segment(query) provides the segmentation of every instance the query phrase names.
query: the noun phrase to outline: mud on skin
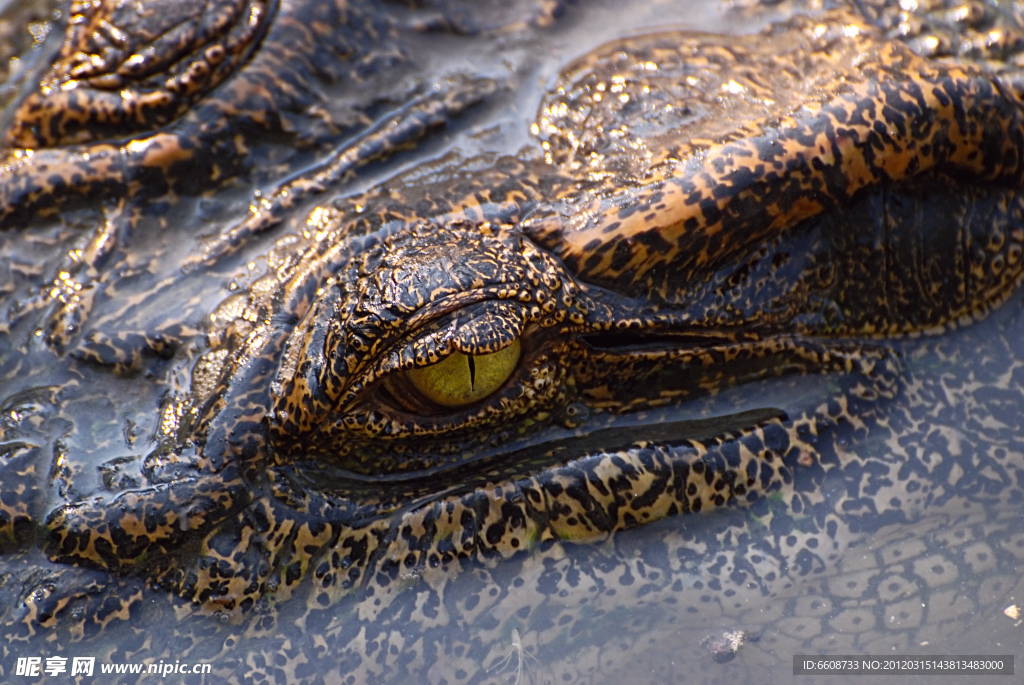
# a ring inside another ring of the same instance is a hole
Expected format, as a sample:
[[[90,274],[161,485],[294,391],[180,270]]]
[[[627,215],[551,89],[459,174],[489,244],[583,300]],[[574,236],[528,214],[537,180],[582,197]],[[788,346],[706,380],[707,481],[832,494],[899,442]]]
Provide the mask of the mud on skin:
[[[759,670],[802,649],[878,650],[965,635],[975,612],[1013,596],[1024,544],[1014,520],[1022,493],[1017,287],[1024,269],[1024,129],[1013,8],[919,7],[916,13],[870,3],[786,16],[750,36],[669,31],[616,40],[568,62],[537,105],[532,148],[514,155],[447,153],[358,192],[360,173],[378,173],[511,86],[464,72],[373,100],[371,82],[415,72],[416,40],[436,31],[455,41],[527,41],[576,20],[583,7],[525,3],[495,18],[447,4],[406,10],[381,4],[184,2],[163,8],[79,3],[64,11],[64,42],[4,114],[11,123],[0,180],[5,244],[18,249],[3,268],[0,427],[0,511],[3,672],[20,656],[85,654],[116,663],[183,659],[214,664],[210,682],[478,682],[503,679],[502,659],[539,655],[538,681],[602,681],[661,638],[714,646],[688,668],[713,680],[724,661]],[[204,225],[203,204],[234,192],[237,220]],[[255,178],[266,184],[250,207],[237,189]],[[160,242],[162,230],[191,241],[185,252]],[[213,306],[203,292],[234,292]]]

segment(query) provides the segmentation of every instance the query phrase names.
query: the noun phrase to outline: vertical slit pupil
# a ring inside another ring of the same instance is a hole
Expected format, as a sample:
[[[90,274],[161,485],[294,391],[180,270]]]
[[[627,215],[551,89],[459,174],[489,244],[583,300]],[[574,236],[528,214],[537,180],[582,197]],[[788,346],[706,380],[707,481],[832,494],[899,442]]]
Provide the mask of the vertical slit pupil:
[[[475,388],[475,364],[473,355],[467,355],[470,377],[471,384],[471,388]]]

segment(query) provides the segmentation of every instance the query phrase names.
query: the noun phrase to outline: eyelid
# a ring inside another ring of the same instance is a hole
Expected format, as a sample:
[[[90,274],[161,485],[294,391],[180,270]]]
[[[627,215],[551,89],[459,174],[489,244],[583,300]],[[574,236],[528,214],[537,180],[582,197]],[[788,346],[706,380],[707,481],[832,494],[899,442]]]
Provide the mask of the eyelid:
[[[395,370],[427,367],[440,363],[450,355],[456,352],[472,356],[480,356],[499,352],[521,338],[524,332],[525,324],[521,306],[515,303],[500,301],[489,301],[460,311],[446,321],[436,321],[430,331],[421,331],[419,335],[396,348],[396,358],[390,366]]]
[[[495,353],[507,347],[522,336],[525,325],[524,314],[520,304],[501,300],[487,302],[459,313],[452,339],[455,346],[460,352],[469,355],[481,355]]]

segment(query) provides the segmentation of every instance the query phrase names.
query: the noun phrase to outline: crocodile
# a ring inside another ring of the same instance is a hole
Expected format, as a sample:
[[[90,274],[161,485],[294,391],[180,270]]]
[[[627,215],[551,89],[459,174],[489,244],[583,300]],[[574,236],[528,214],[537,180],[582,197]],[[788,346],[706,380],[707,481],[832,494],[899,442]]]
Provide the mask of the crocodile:
[[[54,253],[64,249],[66,227],[97,226],[78,256],[86,282],[66,270],[8,313],[8,334],[26,336],[0,358],[9,393],[3,411],[4,673],[21,657],[91,655],[105,663],[210,664],[210,682],[436,682],[613,680],[654,644],[689,640],[689,653],[652,665],[652,683],[696,672],[717,681],[724,669],[788,668],[795,652],[876,653],[957,643],[981,608],[1013,604],[1024,540],[1014,525],[1021,496],[1016,288],[1021,278],[1024,109],[1015,89],[1010,32],[996,10],[873,13],[870,7],[793,17],[747,36],[667,31],[614,40],[567,65],[541,100],[532,133],[540,145],[513,155],[448,153],[360,192],[345,185],[354,171],[423,139],[431,125],[498,93],[489,82],[455,79],[296,174],[272,173],[278,185],[191,253],[159,249],[163,272],[137,257],[140,239],[198,213],[187,188],[132,190],[145,176],[138,131],[185,146],[194,121],[217,122],[217,137],[237,153],[230,169],[205,162],[182,175],[228,186],[253,163],[225,107],[238,102],[235,77],[276,47],[273,24],[321,5],[235,5],[252,31],[217,77],[139,118],[107,109],[89,126],[67,113],[77,87],[46,101],[80,55],[73,21],[56,67],[16,107],[12,157],[4,182],[12,238]],[[24,180],[47,178],[52,159],[75,168],[108,148],[135,178],[124,186],[105,168],[88,191],[53,186],[24,199]],[[982,64],[962,42],[956,59],[941,59],[943,26],[999,52]],[[109,393],[129,391],[160,411],[141,418]],[[160,307],[177,299],[203,315],[162,320]],[[201,292],[240,267],[215,308]],[[53,358],[68,366],[40,382]],[[129,135],[119,146],[96,137]],[[48,130],[71,138],[37,141]]]

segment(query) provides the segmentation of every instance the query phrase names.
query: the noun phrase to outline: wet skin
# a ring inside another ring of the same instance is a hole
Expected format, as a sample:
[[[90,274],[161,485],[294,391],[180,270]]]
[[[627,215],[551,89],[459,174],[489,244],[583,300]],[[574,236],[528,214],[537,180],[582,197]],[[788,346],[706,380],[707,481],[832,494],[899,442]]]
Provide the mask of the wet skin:
[[[40,543],[59,580],[39,581],[7,618],[9,636],[50,630],[61,641],[102,632],[142,603],[141,586],[163,590],[184,621],[175,639],[188,652],[211,612],[263,640],[252,649],[285,654],[282,611],[342,644],[371,631],[366,618],[401,618],[429,631],[448,582],[461,573],[512,574],[544,587],[538,564],[559,563],[560,541],[604,539],[614,532],[684,513],[726,510],[735,536],[757,526],[789,526],[797,541],[779,557],[797,569],[828,535],[919,518],[921,481],[935,494],[943,485],[901,468],[899,453],[845,455],[834,444],[933,431],[900,358],[879,338],[964,326],[1009,298],[1021,277],[1022,106],[1013,89],[977,66],[925,60],[849,14],[820,21],[798,18],[751,38],[672,33],[641,37],[606,46],[570,65],[540,107],[536,127],[543,153],[443,163],[426,182],[416,171],[369,192],[320,205],[267,256],[268,272],[214,311],[190,390],[165,405],[161,446],[135,467],[134,480],[93,497],[72,497],[47,513]],[[823,371],[843,378],[833,397],[793,418],[778,410],[740,410],[712,419],[668,422],[659,410],[765,378]],[[12,550],[30,546],[39,491],[38,453],[16,450],[3,473],[5,529]],[[450,400],[419,373],[462,355],[477,365],[516,346],[516,361],[485,396]],[[128,335],[96,328],[70,355],[129,373],[185,332]],[[452,668],[453,680],[471,680],[500,648],[501,627],[476,618],[483,589],[447,619],[493,647],[473,647],[476,670]],[[388,680],[415,669],[348,646],[336,672]],[[720,529],[668,537],[680,564],[662,582],[694,573],[684,551],[723,543]],[[1014,478],[997,487],[952,489],[938,498],[1005,504],[1021,496]],[[529,616],[550,592],[500,599],[494,614]],[[861,520],[859,488],[868,473],[887,482],[870,495],[875,524]],[[773,571],[748,569],[724,594],[773,582]],[[228,647],[220,666],[237,678],[254,671]],[[637,440],[622,416],[657,426],[655,439]],[[994,456],[1002,470],[1015,471],[1019,451]],[[300,670],[302,650],[284,657],[284,672]],[[322,186],[314,172],[283,188]],[[845,497],[820,490],[827,481],[847,483]],[[49,336],[51,349],[77,341],[72,333]],[[261,229],[233,233],[220,244],[232,246]],[[412,652],[436,669],[425,640]]]

